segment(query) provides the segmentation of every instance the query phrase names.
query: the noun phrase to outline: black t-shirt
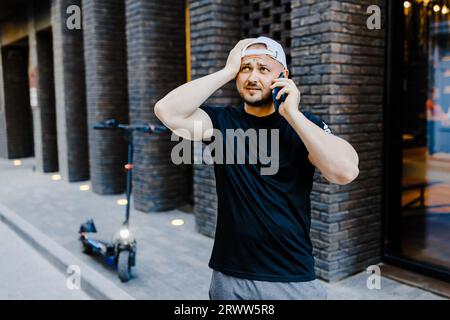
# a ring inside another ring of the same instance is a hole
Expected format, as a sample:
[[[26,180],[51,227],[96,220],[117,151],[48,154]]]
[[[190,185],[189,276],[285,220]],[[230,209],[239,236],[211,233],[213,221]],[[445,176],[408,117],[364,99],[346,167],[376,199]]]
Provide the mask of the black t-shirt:
[[[229,275],[242,278],[265,281],[298,282],[315,280],[315,275],[311,241],[309,235],[311,219],[310,212],[310,196],[315,168],[308,160],[308,151],[300,138],[293,128],[277,111],[263,118],[246,113],[243,103],[240,107],[226,106],[201,106],[211,119],[214,128],[219,130],[225,138],[227,129],[265,129],[269,132],[274,129],[279,129],[279,156],[278,170],[275,174],[267,175],[261,174],[261,167],[270,165],[261,165],[259,158],[256,164],[247,163],[221,164],[214,164],[218,202],[218,212],[215,238],[209,267]],[[302,112],[308,119],[329,133],[330,129],[321,119],[307,112]],[[203,140],[208,146],[216,139]],[[248,160],[249,147],[247,143],[245,151]],[[267,133],[267,142],[269,146],[271,134]],[[224,155],[226,145],[224,141]]]

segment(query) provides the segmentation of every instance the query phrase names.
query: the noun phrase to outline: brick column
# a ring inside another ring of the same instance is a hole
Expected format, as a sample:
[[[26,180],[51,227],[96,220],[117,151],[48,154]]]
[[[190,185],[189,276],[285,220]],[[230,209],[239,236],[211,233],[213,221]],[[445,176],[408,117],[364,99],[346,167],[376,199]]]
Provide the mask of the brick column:
[[[56,124],[55,101],[54,75],[53,62],[53,56],[52,35],[51,31],[41,31],[36,34],[36,38],[38,86],[38,111],[39,117],[34,121],[35,125],[34,127],[36,168],[43,172],[53,172],[58,171],[58,158],[57,139]],[[37,122],[39,122],[40,130],[38,126]],[[40,147],[38,151],[38,144]]]
[[[198,78],[217,71],[224,67],[228,56],[229,52],[241,38],[241,14],[240,1],[236,0],[225,1],[201,0],[190,0],[191,40],[191,51],[192,79]],[[194,164],[194,210],[196,218],[196,229],[202,234],[213,237],[215,232],[217,212],[217,196],[216,192],[213,165]],[[219,90],[204,103],[206,104],[236,105],[241,101],[235,87],[234,81],[231,82]],[[200,154],[194,155],[201,158]]]
[[[37,105],[32,105],[34,138],[35,162],[36,170],[43,172],[53,172],[58,171],[58,159],[57,144],[54,83],[53,56],[52,35],[51,30],[36,32],[35,13],[34,3],[30,3],[28,7],[29,13],[29,82],[30,88],[33,87],[37,95]]]
[[[83,31],[75,29],[71,30],[66,27],[66,20],[69,16],[66,12],[68,6],[73,5],[81,6],[81,0],[52,0],[51,19],[53,34],[54,70],[57,133],[59,170],[63,178],[69,181],[80,181],[89,179],[89,166],[86,113],[85,80],[83,46]]]
[[[186,71],[184,15],[184,1],[178,0],[157,1],[127,0],[126,5],[129,92],[130,120],[134,123],[160,123],[154,114],[153,110],[155,103],[171,90],[186,82]],[[152,135],[141,134],[135,135],[135,167],[133,184],[135,208],[145,212],[154,211],[163,211],[173,209],[188,202],[190,194],[191,174],[191,165],[173,165],[170,156],[172,147],[175,143],[170,141],[170,132]]]
[[[308,1],[292,0],[292,64],[291,69],[295,82],[300,85],[302,96],[301,108],[323,117],[328,122],[334,133],[350,142],[358,152],[360,160],[360,174],[356,181],[346,186],[340,186],[329,183],[316,173],[312,197],[312,226],[311,235],[315,250],[316,260],[316,271],[319,277],[333,281],[364,269],[368,266],[380,261],[381,217],[382,130],[384,67],[384,24],[381,30],[370,30],[366,27],[367,7],[373,4],[384,6],[384,0],[368,1],[332,1],[314,0]]]
[[[89,140],[90,170],[90,176],[94,192],[102,194],[113,194],[125,192],[125,181],[126,175],[123,168],[127,158],[127,144],[121,131],[94,130],[93,126],[96,122],[114,118],[122,123],[128,123],[127,67],[126,62],[125,17],[124,1],[120,0],[83,0],[83,14],[84,52],[86,71],[86,86]]]

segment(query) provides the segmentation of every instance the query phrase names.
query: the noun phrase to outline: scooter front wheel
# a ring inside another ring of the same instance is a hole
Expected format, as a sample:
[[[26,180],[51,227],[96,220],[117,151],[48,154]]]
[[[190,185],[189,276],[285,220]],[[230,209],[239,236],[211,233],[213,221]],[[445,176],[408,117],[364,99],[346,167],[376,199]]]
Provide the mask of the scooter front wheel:
[[[131,277],[130,253],[128,250],[124,250],[119,253],[118,262],[118,275],[121,281],[123,282],[127,282]]]

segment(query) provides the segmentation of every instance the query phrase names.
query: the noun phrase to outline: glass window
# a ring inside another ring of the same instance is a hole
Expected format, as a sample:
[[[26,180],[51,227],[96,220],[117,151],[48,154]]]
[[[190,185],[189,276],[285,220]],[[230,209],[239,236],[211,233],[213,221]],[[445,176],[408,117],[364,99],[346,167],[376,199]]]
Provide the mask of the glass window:
[[[402,130],[402,161],[403,165],[402,178],[401,246],[401,254],[405,257],[443,267],[450,268],[450,8],[450,3],[446,1],[437,1],[415,0],[417,1],[403,1],[405,29],[403,43],[403,62],[402,77],[403,81]]]

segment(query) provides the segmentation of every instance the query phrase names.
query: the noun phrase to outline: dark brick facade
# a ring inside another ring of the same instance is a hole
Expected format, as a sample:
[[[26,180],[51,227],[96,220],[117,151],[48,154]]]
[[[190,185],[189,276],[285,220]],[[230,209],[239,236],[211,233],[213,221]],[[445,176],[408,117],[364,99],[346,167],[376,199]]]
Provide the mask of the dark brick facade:
[[[36,33],[35,42],[30,41],[30,51],[35,49],[31,48],[35,45],[36,55],[36,63],[31,69],[37,71],[37,87],[38,107],[32,107],[33,113],[33,121],[36,167],[37,170],[43,172],[54,172],[58,171],[58,156],[55,107],[54,73],[53,64],[53,55],[52,34],[51,30],[41,31]],[[30,39],[34,38],[30,35]]]
[[[127,145],[122,132],[118,130],[96,130],[92,128],[96,122],[114,118],[121,123],[128,123],[128,102],[126,56],[125,21],[125,5],[123,0],[83,0],[83,22],[84,50],[86,81],[86,91],[88,122],[90,167],[90,175],[93,191],[100,194],[115,194],[124,192],[126,174],[123,168],[127,158]]]
[[[89,157],[88,150],[85,81],[83,45],[83,31],[76,29],[68,29],[65,22],[69,16],[66,12],[68,6],[73,5],[81,6],[81,0],[53,0],[51,10],[51,20],[53,35],[54,74],[57,123],[58,157],[59,170],[63,178],[69,181],[81,181],[89,179]]]
[[[320,174],[316,174],[312,197],[312,222],[311,235],[315,249],[317,274],[322,278],[333,281],[361,270],[372,264],[380,261],[381,231],[382,122],[384,55],[384,30],[369,30],[366,26],[366,8],[374,3],[383,7],[385,1],[310,1],[292,0],[292,63],[291,68],[294,80],[300,87],[302,94],[301,108],[310,111],[324,118],[336,134],[350,142],[358,152],[360,160],[360,173],[358,178],[349,185],[341,186],[328,183]]]
[[[50,1],[28,2],[28,46],[29,50],[28,69],[28,79],[30,90],[30,95],[35,95],[31,99],[30,103],[33,116],[33,125],[35,170],[42,172],[58,172],[58,155],[56,125],[54,79],[53,56],[53,41],[52,31],[50,23],[50,9],[51,5]]]
[[[198,78],[217,71],[224,67],[229,52],[240,39],[241,32],[240,27],[240,18],[241,8],[239,0],[225,1],[201,0],[190,0],[191,42],[191,70],[193,79]],[[194,164],[194,210],[196,218],[196,228],[201,233],[213,237],[215,232],[217,212],[217,197],[216,193],[213,166],[204,164]],[[220,89],[205,102],[205,104],[222,105],[231,104],[235,105],[241,101],[233,81]],[[194,154],[195,157],[201,157],[201,154]]]
[[[275,0],[271,1],[263,0],[244,0],[243,3],[241,15],[242,22],[241,27],[242,38],[257,37],[263,35],[267,36],[277,41],[282,44],[286,55],[286,60],[289,67],[291,63],[291,56],[290,52],[291,42],[291,0]]]
[[[134,123],[149,123],[160,124],[153,111],[155,103],[172,89],[186,82],[185,56],[184,3],[180,0],[170,0],[161,2],[138,0],[126,0],[129,91],[130,121]],[[170,133],[166,133],[153,135],[139,134],[135,136],[135,160],[133,187],[135,208],[145,212],[170,210],[189,202],[191,190],[191,165],[174,165],[171,161],[171,150],[174,143],[170,141]]]

